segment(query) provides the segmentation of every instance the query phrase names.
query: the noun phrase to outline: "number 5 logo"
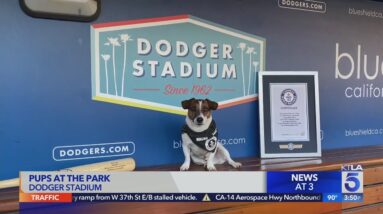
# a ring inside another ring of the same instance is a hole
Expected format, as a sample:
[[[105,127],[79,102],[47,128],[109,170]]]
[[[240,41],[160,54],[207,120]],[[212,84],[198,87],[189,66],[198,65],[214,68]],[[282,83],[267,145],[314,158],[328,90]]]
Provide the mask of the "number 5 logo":
[[[342,193],[363,193],[363,176],[362,172],[342,172]]]

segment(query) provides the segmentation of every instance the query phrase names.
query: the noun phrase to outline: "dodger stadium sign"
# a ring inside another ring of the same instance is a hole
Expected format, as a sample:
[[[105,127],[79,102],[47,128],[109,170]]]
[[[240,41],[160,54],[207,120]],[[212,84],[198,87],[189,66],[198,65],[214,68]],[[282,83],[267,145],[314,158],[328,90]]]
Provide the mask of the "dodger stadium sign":
[[[265,50],[265,39],[188,15],[137,20],[122,22],[94,24],[91,28],[92,44],[92,87],[94,100],[102,101],[177,114],[184,114],[185,112],[180,106],[180,101],[192,97],[208,98],[219,102],[221,108],[236,105],[256,100],[257,94],[257,72],[264,70],[265,66],[264,54]]]

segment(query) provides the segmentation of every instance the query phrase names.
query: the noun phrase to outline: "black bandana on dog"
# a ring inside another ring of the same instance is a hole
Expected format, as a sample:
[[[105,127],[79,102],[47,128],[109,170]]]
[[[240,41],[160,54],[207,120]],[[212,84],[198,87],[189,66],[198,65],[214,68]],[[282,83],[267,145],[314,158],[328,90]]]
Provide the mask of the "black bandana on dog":
[[[217,147],[218,132],[216,128],[216,125],[214,120],[213,119],[208,129],[202,132],[195,132],[188,127],[190,126],[184,125],[182,129],[182,133],[186,133],[190,138],[194,144],[195,144],[202,149],[203,149],[209,152],[214,152]]]

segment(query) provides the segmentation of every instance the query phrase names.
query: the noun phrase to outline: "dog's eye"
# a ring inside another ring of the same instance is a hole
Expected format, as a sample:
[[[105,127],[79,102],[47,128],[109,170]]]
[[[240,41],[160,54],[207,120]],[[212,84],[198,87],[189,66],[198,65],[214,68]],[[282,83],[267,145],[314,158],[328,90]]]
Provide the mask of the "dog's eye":
[[[203,108],[202,111],[203,112],[205,113],[209,111],[209,109],[207,108]]]
[[[196,111],[196,107],[193,107],[189,109],[192,111]]]

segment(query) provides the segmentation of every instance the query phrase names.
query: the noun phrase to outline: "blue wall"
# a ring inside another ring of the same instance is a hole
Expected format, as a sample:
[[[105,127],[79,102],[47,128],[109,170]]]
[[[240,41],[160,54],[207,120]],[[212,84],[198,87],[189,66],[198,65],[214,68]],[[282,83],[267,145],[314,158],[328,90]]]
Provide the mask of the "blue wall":
[[[20,170],[53,170],[98,161],[109,160],[114,158],[89,159],[57,162],[52,159],[52,149],[57,146],[133,141],[137,148],[133,155],[139,167],[182,162],[183,155],[180,149],[174,149],[174,141],[180,140],[180,128],[184,122],[183,116],[94,101],[91,98],[90,23],[81,23],[30,18],[22,12],[17,1],[0,1],[0,63],[0,179],[15,178]],[[326,1],[327,7],[326,13],[319,13],[279,8],[278,1],[260,0],[256,1],[246,0],[241,1],[227,0],[214,1],[198,0],[191,1],[149,0],[126,1],[120,0],[102,1],[102,9],[100,17],[94,23],[188,14],[249,33],[261,36],[266,39],[266,70],[279,70],[318,71],[320,83],[321,124],[324,135],[322,149],[343,148],[383,144],[383,116],[382,112],[383,98],[347,98],[344,91],[348,87],[361,87],[365,84],[373,84],[374,87],[383,88],[382,73],[381,69],[375,80],[367,80],[363,73],[358,80],[355,71],[351,78],[346,80],[335,78],[336,55],[336,43],[339,43],[339,54],[346,52],[353,56],[356,67],[357,59],[357,47],[361,44],[361,52],[368,57],[367,69],[369,74],[374,74],[376,54],[380,56],[379,67],[383,59],[383,27],[383,18],[349,14],[350,8],[383,12],[383,3],[360,0],[346,1],[347,0]],[[215,115],[222,138],[246,138],[246,143],[227,146],[234,157],[259,156],[258,123],[258,102],[254,102],[217,111]],[[343,57],[339,63],[339,68],[345,75],[350,69],[350,63]],[[347,136],[347,130],[357,130],[358,136]],[[368,129],[379,132],[372,134]]]

